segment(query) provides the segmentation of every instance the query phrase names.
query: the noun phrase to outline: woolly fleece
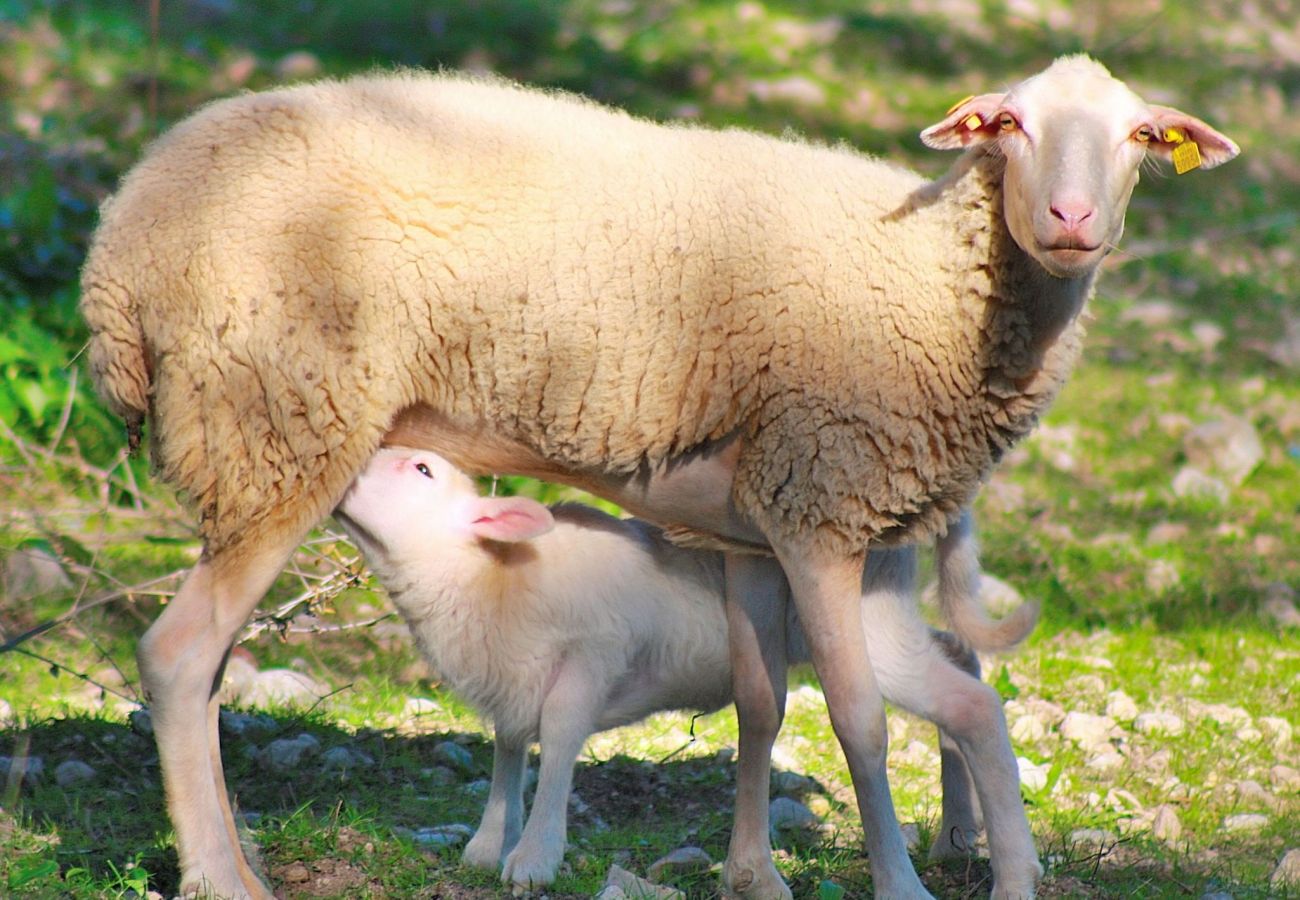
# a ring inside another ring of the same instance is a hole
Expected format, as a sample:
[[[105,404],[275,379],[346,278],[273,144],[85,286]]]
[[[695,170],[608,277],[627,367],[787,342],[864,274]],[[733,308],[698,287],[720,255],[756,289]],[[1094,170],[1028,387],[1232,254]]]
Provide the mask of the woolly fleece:
[[[299,86],[215,102],[165,134],[107,203],[84,272],[82,310],[92,332],[88,366],[105,399],[135,432],[148,413],[156,465],[197,505],[208,553],[285,528],[304,529],[330,511],[400,412],[417,404],[507,438],[571,469],[627,473],[740,431],[745,440],[733,493],[739,509],[767,534],[810,534],[844,552],[942,531],[1009,445],[1030,429],[1059,388],[1079,348],[1076,316],[1092,285],[1048,277],[1009,237],[1001,213],[1001,159],[975,150],[925,202],[918,175],[851,151],[743,132],[657,125],[568,96],[462,76],[405,73]]]

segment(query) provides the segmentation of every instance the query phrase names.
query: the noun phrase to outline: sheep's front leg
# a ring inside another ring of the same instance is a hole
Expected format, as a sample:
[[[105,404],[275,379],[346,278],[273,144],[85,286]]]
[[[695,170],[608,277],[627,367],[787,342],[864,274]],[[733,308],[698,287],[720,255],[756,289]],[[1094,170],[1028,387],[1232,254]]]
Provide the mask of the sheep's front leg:
[[[497,734],[495,744],[491,785],[481,822],[473,838],[468,843],[461,859],[465,864],[479,868],[495,870],[503,864],[504,858],[519,841],[523,822],[523,787],[527,761],[526,746],[517,740]]]
[[[783,720],[786,692],[785,608],[788,598],[785,580],[775,560],[727,553],[725,565],[726,601],[733,689],[739,727],[739,747],[734,826],[724,871],[724,887],[729,897],[747,900],[785,900],[792,895],[772,863],[769,823],[769,795],[772,746]]]
[[[271,893],[251,869],[241,851],[226,790],[218,743],[216,694],[225,659],[241,627],[296,545],[297,535],[268,544],[233,547],[197,563],[171,602],[143,636],[137,650],[142,683],[149,702],[169,813],[175,830],[181,873],[181,894],[230,898],[271,898]]]
[[[845,754],[862,817],[876,895],[894,898],[930,898],[910,862],[891,798],[886,768],[887,736],[884,705],[869,655],[862,619],[861,596],[864,556],[840,556],[809,541],[789,542],[774,542],[774,549],[789,580],[798,613],[826,699],[833,728]]]
[[[524,889],[546,885],[553,881],[563,858],[567,834],[567,806],[572,784],[574,765],[584,743],[593,731],[607,690],[605,681],[578,659],[569,659],[561,665],[543,702],[539,734],[541,757],[537,790],[520,841],[505,859],[501,880]]]

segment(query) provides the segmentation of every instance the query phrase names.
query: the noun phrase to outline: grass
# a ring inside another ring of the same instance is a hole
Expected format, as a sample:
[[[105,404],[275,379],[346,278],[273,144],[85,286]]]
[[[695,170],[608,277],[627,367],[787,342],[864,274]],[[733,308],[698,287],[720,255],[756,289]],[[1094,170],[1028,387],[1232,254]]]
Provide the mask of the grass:
[[[1300,833],[1298,634],[1268,613],[1300,587],[1300,326],[1296,225],[1300,217],[1300,119],[1286,114],[1300,95],[1300,68],[1277,48],[1294,27],[1284,7],[1213,2],[1190,7],[1094,0],[1024,4],[967,0],[710,2],[427,3],[165,4],[154,50],[145,3],[0,2],[0,565],[11,572],[21,550],[56,558],[65,578],[42,597],[0,597],[0,642],[59,617],[61,623],[0,655],[1,756],[41,759],[45,774],[21,780],[12,764],[0,774],[0,894],[35,897],[123,897],[175,890],[178,875],[152,741],[127,719],[138,699],[133,644],[197,554],[192,518],[148,474],[146,460],[125,460],[119,428],[69,365],[85,336],[75,312],[76,276],[98,203],[155,132],[210,98],[315,72],[337,75],[378,65],[475,66],[586,93],[657,119],[680,117],[849,142],[938,174],[950,160],[922,151],[914,135],[959,97],[1009,83],[1064,51],[1091,50],[1146,96],[1198,113],[1244,145],[1243,158],[1211,173],[1145,175],[1094,304],[1085,358],[1041,429],[997,472],[977,505],[987,568],[1044,605],[1044,622],[1018,655],[986,662],[986,675],[1004,695],[1017,754],[1047,782],[1024,792],[1052,897],[1300,896],[1268,884],[1278,860]],[[271,708],[224,741],[227,771],[266,873],[284,896],[487,898],[504,891],[421,838],[427,826],[476,822],[492,749],[475,716],[429,678],[371,584],[360,579],[350,548],[323,532],[273,589],[247,648],[261,667],[290,667],[312,676],[329,695],[312,709]],[[727,710],[698,720],[670,714],[593,739],[579,765],[566,869],[549,897],[591,896],[613,861],[636,872],[687,841],[722,860],[729,834],[736,722]],[[779,851],[777,863],[799,897],[865,896],[871,884],[849,782],[811,673],[797,673],[778,763],[815,781],[804,799],[828,827]],[[938,897],[979,897],[989,890],[988,864],[926,865],[939,817],[937,746],[931,727],[891,714],[891,773],[900,819],[915,825],[923,880]],[[1188,430],[1230,414],[1251,422],[1264,452],[1258,465],[1220,499],[1178,496],[1172,479],[1189,460]],[[307,733],[321,745],[296,771],[270,772],[263,756],[270,742]],[[1110,714],[1114,728],[1093,747],[1061,736],[1061,716]],[[1138,711],[1179,715],[1181,733],[1144,732],[1122,714],[1121,691]],[[363,752],[375,765],[327,772],[322,757],[337,746]],[[705,872],[676,881],[690,898],[715,896],[717,876]],[[54,770],[71,759],[93,767],[92,779],[60,788]],[[440,743],[461,745],[473,761],[463,772],[433,761]],[[1182,833],[1156,837],[1155,816],[1167,808]],[[533,483],[509,478],[503,489],[557,496]],[[1230,830],[1238,815],[1264,815],[1254,829]]]

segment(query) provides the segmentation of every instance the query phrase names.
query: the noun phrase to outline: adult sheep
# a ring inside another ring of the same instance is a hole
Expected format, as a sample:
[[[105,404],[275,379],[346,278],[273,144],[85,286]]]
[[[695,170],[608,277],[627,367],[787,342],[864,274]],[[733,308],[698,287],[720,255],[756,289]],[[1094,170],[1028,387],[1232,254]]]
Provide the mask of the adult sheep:
[[[265,898],[237,843],[218,754],[215,689],[232,639],[307,529],[329,511],[380,442],[434,450],[465,470],[532,474],[593,489],[643,517],[734,543],[770,546],[787,576],[857,793],[877,892],[896,897],[927,896],[909,861],[887,789],[884,714],[860,623],[858,588],[869,545],[921,540],[945,528],[1008,447],[1031,428],[1058,391],[1080,348],[1079,318],[1101,261],[1117,240],[1142,159],[1197,148],[1207,168],[1235,156],[1236,145],[1195,117],[1144,102],[1094,60],[1069,56],[1005,93],[970,98],[922,135],[931,147],[971,149],[939,183],[852,152],[741,132],[658,126],[569,97],[448,75],[373,76],[242,96],[210,105],[163,136],[106,205],[83,274],[83,312],[92,332],[88,362],[102,395],[136,435],[147,414],[160,475],[189,495],[198,510],[205,553],[138,647],[186,889]],[[746,595],[753,564],[740,553],[727,557],[728,620],[740,738],[736,818],[724,877],[733,893],[751,898],[789,897],[768,854],[766,782],[771,741],[781,721],[785,666],[774,614]],[[976,783],[989,835],[996,897],[1032,895],[1040,869],[1011,774]],[[1006,739],[980,730],[998,701],[987,688],[932,712],[969,757]]]

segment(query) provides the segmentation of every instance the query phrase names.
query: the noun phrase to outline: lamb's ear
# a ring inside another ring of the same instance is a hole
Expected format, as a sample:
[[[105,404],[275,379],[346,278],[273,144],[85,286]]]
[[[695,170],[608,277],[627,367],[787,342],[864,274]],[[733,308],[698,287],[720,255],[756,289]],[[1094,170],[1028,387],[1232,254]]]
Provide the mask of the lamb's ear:
[[[468,514],[470,531],[478,537],[504,542],[521,542],[533,539],[551,530],[554,526],[554,519],[549,509],[536,501],[521,497],[479,498],[469,507]]]
[[[1240,149],[1236,143],[1203,121],[1171,107],[1152,105],[1151,109],[1154,135],[1148,144],[1148,151],[1166,160],[1171,160],[1180,145],[1191,143],[1195,145],[1201,167],[1209,169],[1228,161],[1239,154]],[[1189,170],[1180,166],[1180,172]]]
[[[966,98],[951,107],[943,120],[923,130],[920,136],[924,144],[930,148],[943,150],[958,149],[989,140],[998,134],[999,128],[996,115],[1006,94],[1000,93],[990,93]]]

